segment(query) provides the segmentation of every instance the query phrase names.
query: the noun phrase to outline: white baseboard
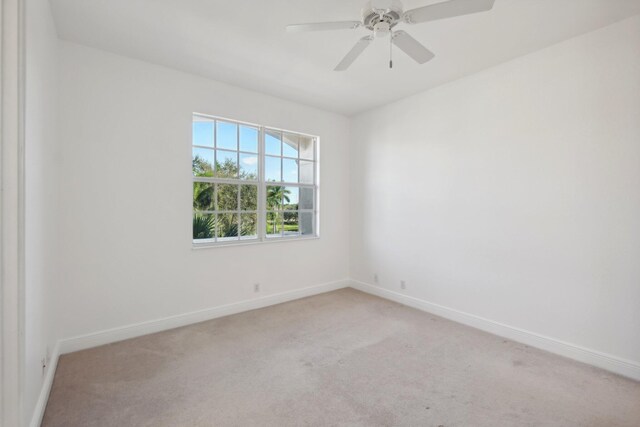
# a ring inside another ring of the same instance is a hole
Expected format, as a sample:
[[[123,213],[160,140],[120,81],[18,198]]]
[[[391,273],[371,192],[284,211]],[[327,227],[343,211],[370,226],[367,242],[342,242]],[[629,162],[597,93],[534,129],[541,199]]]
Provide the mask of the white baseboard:
[[[640,381],[640,363],[627,360],[569,343],[497,322],[413,297],[355,280],[351,280],[351,287],[358,290],[390,300],[464,324],[469,326],[537,348],[595,366],[632,379]]]
[[[350,282],[348,279],[336,281],[252,299],[168,317],[110,329],[60,340],[60,354],[64,354],[94,347],[183,326],[255,309],[261,308],[314,295],[348,287]]]
[[[39,396],[34,409],[31,421],[29,425],[31,427],[40,427],[45,411],[47,403],[52,386],[57,366],[60,353],[60,345],[58,341],[54,347],[51,356],[50,354],[49,366],[44,379]]]
[[[54,378],[58,360],[60,355],[183,326],[298,299],[348,287],[387,299],[519,342],[598,367],[640,381],[640,364],[520,329],[506,325],[463,312],[358,281],[345,279],[272,295],[150,321],[139,323],[60,340],[53,349],[50,362],[32,418],[30,427],[40,426]]]
[[[44,380],[38,400],[29,427],[39,427],[42,421],[60,355],[111,343],[204,321],[273,305],[348,287],[351,282],[347,279],[336,281],[266,296],[202,310],[139,323],[60,340],[56,343],[51,356],[50,365]]]

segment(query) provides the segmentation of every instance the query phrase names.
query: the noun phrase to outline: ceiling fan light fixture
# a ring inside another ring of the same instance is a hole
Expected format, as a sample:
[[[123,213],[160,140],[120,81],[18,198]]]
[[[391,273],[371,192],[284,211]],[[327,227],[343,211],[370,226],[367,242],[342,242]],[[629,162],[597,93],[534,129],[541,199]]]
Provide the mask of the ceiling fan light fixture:
[[[287,32],[365,28],[373,33],[361,38],[336,67],[334,71],[345,71],[375,38],[390,37],[390,56],[393,44],[418,63],[422,64],[432,59],[435,55],[415,39],[405,32],[396,28],[397,24],[416,24],[459,16],[488,11],[493,8],[495,0],[447,0],[404,11],[400,0],[368,0],[362,10],[360,21],[345,21],[287,25]],[[390,68],[393,66],[390,57]]]
[[[379,38],[388,36],[391,28],[389,23],[384,21],[376,24],[373,29],[375,37]]]

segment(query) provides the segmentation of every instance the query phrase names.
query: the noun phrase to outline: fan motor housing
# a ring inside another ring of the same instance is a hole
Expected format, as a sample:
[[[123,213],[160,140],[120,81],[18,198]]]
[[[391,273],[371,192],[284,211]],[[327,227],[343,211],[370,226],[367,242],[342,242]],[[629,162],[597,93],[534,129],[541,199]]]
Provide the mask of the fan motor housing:
[[[362,10],[363,26],[375,32],[376,26],[380,23],[385,23],[389,25],[389,29],[393,28],[400,20],[402,16],[402,4],[398,1],[390,1],[388,7],[385,9],[376,9],[372,6],[372,2],[370,0]]]

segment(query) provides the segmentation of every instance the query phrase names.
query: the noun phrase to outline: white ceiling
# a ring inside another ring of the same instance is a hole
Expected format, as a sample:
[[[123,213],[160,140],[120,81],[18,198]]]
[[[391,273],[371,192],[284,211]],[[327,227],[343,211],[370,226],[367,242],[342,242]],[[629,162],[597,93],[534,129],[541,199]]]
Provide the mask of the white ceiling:
[[[287,34],[283,28],[290,23],[358,19],[365,0],[51,0],[59,36],[64,39],[155,63],[328,110],[351,115],[433,87],[631,16],[640,13],[640,0],[496,0],[493,11],[416,25],[399,25],[437,55],[432,61],[420,66],[395,48],[393,70],[388,69],[388,39],[377,39],[346,72],[334,72],[333,68],[358,39],[369,33],[366,29]],[[405,10],[433,3],[440,0],[403,0]]]

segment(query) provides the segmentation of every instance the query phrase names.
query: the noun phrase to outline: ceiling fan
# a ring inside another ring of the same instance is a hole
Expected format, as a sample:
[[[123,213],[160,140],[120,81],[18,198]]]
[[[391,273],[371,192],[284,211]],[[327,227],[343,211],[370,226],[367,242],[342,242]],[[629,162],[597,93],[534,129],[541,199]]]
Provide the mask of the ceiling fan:
[[[365,28],[373,33],[361,38],[338,64],[333,71],[345,71],[374,39],[389,36],[390,42],[390,69],[393,65],[391,58],[391,46],[395,45],[421,65],[434,58],[434,54],[406,32],[394,29],[399,23],[414,24],[491,10],[495,0],[450,0],[404,11],[402,4],[399,0],[369,0],[362,10],[362,21],[347,21],[312,23],[288,25],[286,31],[293,32]]]

